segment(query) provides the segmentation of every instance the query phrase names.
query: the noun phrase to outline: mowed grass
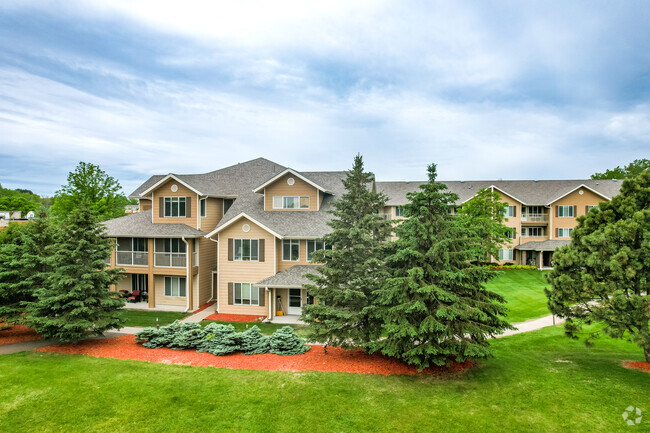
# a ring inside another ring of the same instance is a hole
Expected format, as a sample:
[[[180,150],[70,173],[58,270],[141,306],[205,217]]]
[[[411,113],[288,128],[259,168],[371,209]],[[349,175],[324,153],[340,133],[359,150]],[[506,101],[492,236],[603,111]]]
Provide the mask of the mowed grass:
[[[545,279],[545,275],[550,271],[524,270],[508,270],[504,271],[500,271],[498,276],[486,284],[486,288],[503,296],[507,301],[506,305],[510,310],[506,319],[512,323],[521,322],[551,314],[547,306],[547,299],[544,293],[544,288],[550,286]]]
[[[629,429],[620,416],[629,405],[638,406],[645,414],[650,412],[650,374],[621,367],[622,360],[642,360],[642,352],[632,343],[614,340],[600,340],[591,348],[563,336],[560,328],[547,328],[543,330],[492,340],[495,357],[462,374],[442,377],[381,376],[338,373],[253,371],[180,366],[35,352],[0,356],[0,431],[97,432],[390,432],[589,432],[650,431],[650,419],[644,416],[642,424]]]
[[[234,326],[236,332],[241,332],[245,331],[253,326],[257,326],[264,335],[270,335],[287,324],[279,324],[255,322],[237,322],[215,321],[209,321],[205,320],[200,323],[204,326],[206,326],[210,323],[214,323]],[[308,335],[308,325],[289,325],[295,330],[298,335],[304,338]]]
[[[169,324],[177,320],[183,319],[188,316],[188,314],[180,312],[151,311],[143,310],[130,310],[124,309],[119,313],[127,320],[124,326],[135,327],[155,327],[157,324],[161,326]],[[157,318],[159,322],[155,322]]]

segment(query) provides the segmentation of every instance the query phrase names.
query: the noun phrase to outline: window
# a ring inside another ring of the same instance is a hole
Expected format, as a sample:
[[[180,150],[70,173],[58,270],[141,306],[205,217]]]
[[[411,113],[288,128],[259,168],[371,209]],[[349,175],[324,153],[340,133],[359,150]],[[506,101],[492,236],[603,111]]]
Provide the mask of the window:
[[[558,228],[557,231],[557,236],[560,237],[571,237],[571,234],[573,230],[573,228]]]
[[[233,300],[235,305],[259,305],[259,290],[251,285],[250,283],[233,283]]]
[[[182,239],[174,238],[169,238],[165,239],[156,239],[154,245],[154,266],[171,267],[185,267],[187,263],[186,252],[186,246]]]
[[[516,237],[516,229],[512,228],[509,228],[505,233],[505,237],[509,239],[515,239]]]
[[[148,292],[148,278],[147,274],[131,274],[132,279],[131,284],[131,290],[133,291],[138,290],[142,292]]]
[[[273,209],[308,209],[310,206],[310,196],[273,196]]]
[[[539,215],[543,214],[542,206],[528,206],[522,208],[522,213],[526,213],[530,215]]]
[[[200,202],[200,215],[201,217],[205,217],[206,215],[206,199],[201,199]]]
[[[509,260],[513,260],[513,249],[500,249],[499,252],[499,259],[500,261]]]
[[[507,217],[514,217],[516,214],[516,208],[515,206],[511,206],[507,205],[509,206],[505,206],[503,213],[504,216]]]
[[[587,205],[586,208],[586,213],[587,213],[592,209],[598,206],[594,205]]]
[[[307,243],[307,261],[311,262],[312,260],[312,253],[317,250],[331,249],[331,246],[327,245],[322,241],[312,240],[308,240]]]
[[[561,206],[557,206],[557,216],[560,217],[574,217],[575,215],[574,210],[574,206],[563,205]]]
[[[164,217],[186,217],[186,197],[164,197]]]
[[[544,227],[522,227],[521,232],[521,236],[524,237],[543,237],[544,235]]]
[[[300,246],[300,240],[286,240],[286,238],[283,242],[283,246],[282,261],[300,261],[300,252],[299,254]]]
[[[117,265],[138,266],[146,266],[148,263],[148,250],[147,239],[143,238],[118,238],[117,242],[116,261]]]
[[[233,258],[236,261],[259,261],[259,239],[234,239],[233,243],[234,247],[234,251]]]
[[[458,208],[455,206],[448,206],[447,211],[448,214],[453,216],[458,215]]]
[[[171,297],[186,297],[186,277],[165,277],[164,284],[164,296]]]
[[[404,208],[401,206],[396,206],[395,209],[395,215],[398,217],[403,217],[404,215]]]

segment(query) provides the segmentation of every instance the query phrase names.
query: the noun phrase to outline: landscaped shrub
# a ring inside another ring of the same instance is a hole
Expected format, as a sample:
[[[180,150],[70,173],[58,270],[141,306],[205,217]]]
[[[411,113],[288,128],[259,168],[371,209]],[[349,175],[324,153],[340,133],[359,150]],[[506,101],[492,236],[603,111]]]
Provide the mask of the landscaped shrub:
[[[153,348],[170,347],[177,335],[181,329],[181,324],[178,320],[169,325],[164,326],[157,330],[151,337],[143,346],[149,348]]]
[[[231,325],[227,325],[211,323],[204,330],[204,339],[197,349],[198,352],[207,352],[219,356],[228,354],[240,350],[240,340],[239,335],[235,332],[235,328]]]
[[[257,354],[263,354],[269,352],[270,347],[269,338],[268,336],[263,335],[258,327],[254,325],[253,327],[240,334],[240,346],[243,353],[248,355]]]
[[[488,267],[492,270],[536,270],[538,266],[532,265],[519,265],[513,264],[499,265],[493,264]]]
[[[178,350],[197,348],[203,341],[205,337],[205,332],[199,323],[191,323],[183,323],[180,329],[169,347]]]
[[[270,353],[281,355],[290,355],[303,354],[310,349],[296,333],[293,328],[289,326],[286,326],[274,332],[270,338],[269,345],[270,343]]]
[[[151,327],[146,327],[140,331],[135,334],[137,344],[138,343],[142,343],[145,347],[150,348],[154,347],[149,347],[148,342],[152,340],[156,336],[159,331],[158,329]]]

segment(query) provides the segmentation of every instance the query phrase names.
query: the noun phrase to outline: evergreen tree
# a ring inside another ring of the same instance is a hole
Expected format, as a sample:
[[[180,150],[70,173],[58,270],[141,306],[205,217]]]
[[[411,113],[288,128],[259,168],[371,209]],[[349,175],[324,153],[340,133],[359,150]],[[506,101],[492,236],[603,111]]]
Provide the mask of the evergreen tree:
[[[100,335],[105,331],[121,327],[125,321],[118,313],[125,302],[114,293],[109,292],[109,285],[114,284],[119,280],[120,269],[110,269],[105,265],[112,251],[108,238],[103,237],[103,228],[86,206],[82,205],[63,222],[55,235],[50,262],[52,270],[44,286],[36,289],[37,300],[28,306],[28,324],[46,338],[55,338],[65,342],[76,342],[89,336]]]
[[[180,350],[196,348],[202,343],[205,337],[205,332],[199,323],[190,322],[188,323],[182,323],[175,337],[169,346],[173,349]]]
[[[390,275],[379,294],[378,304],[385,322],[384,327],[388,337],[368,344],[370,351],[379,351],[385,355],[397,358],[422,370],[432,364],[442,365],[452,360],[459,361],[488,357],[490,353],[488,338],[512,327],[500,317],[508,311],[501,303],[505,302],[501,296],[485,289],[484,284],[494,275],[489,269],[471,264],[472,239],[456,218],[448,214],[448,209],[457,199],[456,195],[445,190],[446,186],[436,181],[436,166],[432,164],[428,169],[429,182],[421,186],[419,191],[407,194],[410,203],[404,207],[409,218],[396,229],[399,239],[392,244],[387,260]]]
[[[603,173],[596,173],[591,176],[591,179],[625,179],[638,176],[645,171],[650,169],[650,160],[643,158],[645,159],[638,159],[623,167],[618,166],[613,169],[608,169]]]
[[[52,240],[53,229],[50,224],[44,210],[40,210],[34,220],[28,224],[23,225],[16,231],[11,243],[0,245],[0,318],[8,324],[21,322],[28,303],[33,302],[35,290],[44,287],[50,268],[47,262]]]
[[[373,311],[375,292],[381,285],[385,276],[382,244],[391,232],[391,224],[379,215],[383,210],[387,197],[383,194],[372,191],[373,174],[364,171],[362,156],[356,155],[352,169],[343,181],[346,191],[341,198],[333,203],[332,220],[328,223],[334,231],[323,237],[323,241],[333,249],[318,250],[313,253],[313,261],[325,264],[315,274],[307,276],[315,283],[305,286],[310,293],[318,299],[318,304],[303,306],[304,320],[310,324],[310,340],[345,347],[361,346],[378,338],[381,332],[381,323]]]
[[[618,195],[578,218],[578,224],[572,233],[572,243],[555,251],[553,258],[554,268],[548,276],[552,289],[546,290],[550,310],[558,316],[567,318],[564,329],[569,337],[578,338],[578,334],[587,335],[586,344],[591,344],[593,339],[603,334],[616,338],[624,338],[633,341],[643,349],[646,361],[650,361],[650,171],[646,171],[638,177],[625,180]],[[595,323],[600,326],[584,330],[583,326]]]
[[[306,345],[302,339],[296,334],[294,329],[290,326],[284,326],[273,333],[269,339],[270,353],[281,355],[294,355],[303,354],[310,350],[310,347]]]
[[[270,348],[269,343],[269,337],[262,334],[259,328],[255,325],[239,335],[242,353],[249,355],[268,353]]]
[[[506,226],[504,212],[507,203],[501,201],[501,195],[486,188],[480,190],[472,199],[461,205],[458,211],[458,220],[468,232],[469,236],[474,240],[471,246],[471,259],[487,260],[491,257],[498,257],[499,249],[511,243],[510,236],[514,230]]]
[[[235,331],[235,326],[212,323],[205,327],[205,336],[202,342],[198,347],[198,352],[207,352],[219,356],[226,355],[240,350],[241,348],[239,335]]]

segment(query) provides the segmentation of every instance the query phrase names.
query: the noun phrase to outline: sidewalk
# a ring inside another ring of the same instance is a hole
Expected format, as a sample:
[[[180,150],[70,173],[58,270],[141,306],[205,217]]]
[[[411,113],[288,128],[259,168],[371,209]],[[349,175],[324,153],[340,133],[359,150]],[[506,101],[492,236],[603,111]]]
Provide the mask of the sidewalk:
[[[206,318],[216,312],[217,305],[218,304],[214,303],[200,312],[193,314],[181,320],[182,323],[191,323],[193,322],[198,323]]]
[[[553,318],[553,315],[548,315],[543,317],[513,324],[513,326],[518,329],[513,330],[509,330],[498,336],[496,338],[507,336],[538,330],[549,326],[558,325],[564,323],[566,319],[562,319],[557,317]]]

